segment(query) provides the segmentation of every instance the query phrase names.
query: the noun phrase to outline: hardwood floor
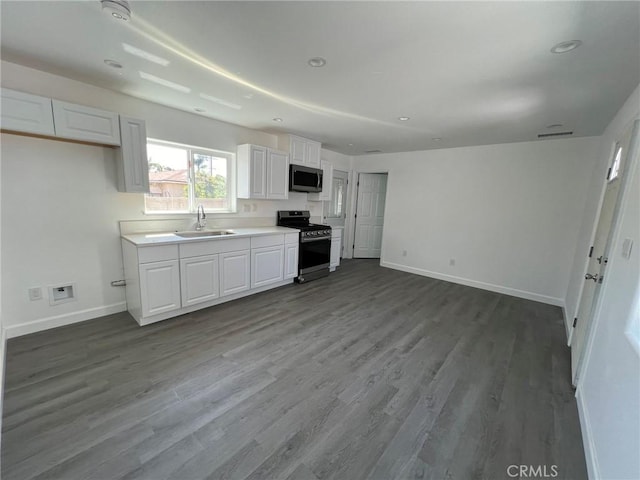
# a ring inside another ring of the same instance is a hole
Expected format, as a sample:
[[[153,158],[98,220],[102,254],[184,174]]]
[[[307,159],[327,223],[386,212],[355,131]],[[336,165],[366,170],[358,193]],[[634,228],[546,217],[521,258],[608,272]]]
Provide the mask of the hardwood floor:
[[[558,478],[575,480],[587,477],[575,401],[570,383],[570,358],[559,308],[383,268],[374,261],[348,261],[332,276],[306,284],[289,286],[141,328],[125,313],[10,340],[8,346],[3,420],[2,463],[4,479],[252,479],[505,479],[508,465],[557,466]]]

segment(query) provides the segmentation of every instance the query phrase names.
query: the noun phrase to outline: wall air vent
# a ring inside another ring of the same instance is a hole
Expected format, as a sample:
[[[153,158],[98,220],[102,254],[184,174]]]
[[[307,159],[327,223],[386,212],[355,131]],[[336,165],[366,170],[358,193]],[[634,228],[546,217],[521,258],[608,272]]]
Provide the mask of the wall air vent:
[[[365,151],[366,154],[381,153],[383,153],[381,152],[383,151],[375,149],[377,150],[369,150]]]
[[[538,134],[538,138],[545,138],[563,136],[573,135],[573,131],[566,131],[564,132],[546,133],[542,134]]]

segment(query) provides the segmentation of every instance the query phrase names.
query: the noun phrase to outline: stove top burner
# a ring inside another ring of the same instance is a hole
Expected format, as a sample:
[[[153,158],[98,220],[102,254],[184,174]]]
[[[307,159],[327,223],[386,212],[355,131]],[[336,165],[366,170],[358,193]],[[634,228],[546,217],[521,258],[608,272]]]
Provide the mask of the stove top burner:
[[[295,228],[301,230],[301,239],[312,237],[316,238],[329,237],[331,236],[331,227],[327,225],[314,224],[309,222],[310,215],[310,211],[278,211],[278,216],[277,225],[280,226]]]

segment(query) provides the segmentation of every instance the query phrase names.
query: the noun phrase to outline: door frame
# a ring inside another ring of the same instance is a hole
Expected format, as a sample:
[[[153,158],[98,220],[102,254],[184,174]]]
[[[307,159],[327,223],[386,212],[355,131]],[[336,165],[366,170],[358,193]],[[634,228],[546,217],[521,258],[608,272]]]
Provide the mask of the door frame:
[[[384,216],[386,220],[387,214],[389,191],[389,181],[391,175],[388,169],[374,169],[370,170],[364,169],[359,169],[350,171],[349,183],[353,182],[349,192],[350,199],[348,207],[348,215],[345,221],[345,241],[348,241],[348,248],[344,249],[345,258],[353,258],[355,239],[355,224],[357,209],[357,202],[360,173],[371,174],[387,174],[387,188],[385,198]],[[382,262],[382,253],[380,260]],[[384,242],[384,233],[383,240]]]
[[[624,136],[628,129],[632,129],[628,152],[628,156],[620,186],[620,190],[615,205],[610,228],[607,237],[607,250],[611,253],[611,249],[616,246],[612,244],[616,232],[619,227],[621,207],[626,197],[627,186],[639,160],[640,154],[640,119],[636,119],[625,125],[615,137],[608,155],[607,170],[611,165],[611,161],[620,139]],[[579,386],[584,368],[588,363],[595,337],[596,325],[602,309],[602,288],[598,296],[593,302],[589,318],[582,320],[588,322],[584,336],[582,349],[576,369],[576,377],[571,379],[575,387]],[[608,169],[604,176],[598,208],[591,234],[589,246],[594,244],[608,183]],[[582,301],[585,284],[583,281],[577,300],[575,310],[576,317]],[[590,257],[586,256],[581,279],[588,273]],[[571,328],[568,340],[568,346],[573,343],[575,328]]]
[[[347,229],[350,211],[350,200],[352,177],[352,171],[349,169],[333,168],[333,174],[340,172],[347,175],[346,176],[345,195],[343,200],[344,204],[344,209],[343,207],[344,214],[342,230],[340,258],[346,258],[347,252],[346,246],[347,236]],[[328,224],[328,219],[325,208],[326,207],[331,204],[331,200],[325,200],[323,203],[323,223]],[[331,199],[333,198],[333,190],[335,187],[335,183],[332,179],[331,195]]]

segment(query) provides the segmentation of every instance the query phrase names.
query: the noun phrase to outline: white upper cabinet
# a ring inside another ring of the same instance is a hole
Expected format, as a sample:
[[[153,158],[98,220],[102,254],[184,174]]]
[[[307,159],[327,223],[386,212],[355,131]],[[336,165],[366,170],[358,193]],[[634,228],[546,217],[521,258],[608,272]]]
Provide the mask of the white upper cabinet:
[[[289,157],[287,153],[274,150],[261,146],[245,144],[237,147],[237,156],[238,198],[257,199],[288,199],[288,175]]]
[[[141,193],[149,193],[149,175],[148,170],[146,125],[144,120],[135,119],[130,117],[120,116],[121,147],[117,154],[118,184],[118,190],[122,192]]]
[[[290,142],[289,149],[291,157],[291,163],[296,164],[306,164],[306,143],[305,139],[298,137],[294,136],[290,136]]]
[[[305,146],[305,159],[306,165],[317,168],[321,166],[320,152],[321,150],[321,144],[318,142],[307,140]]]
[[[288,199],[289,156],[284,152],[269,149],[267,153],[267,162],[266,177],[267,175],[266,187],[267,193],[266,198],[273,199]]]
[[[56,136],[64,138],[101,144],[110,145],[120,145],[120,134],[119,115],[113,112],[60,101],[53,99],[52,103]]]
[[[3,130],[7,130],[35,134],[51,136],[55,135],[52,105],[51,99],[3,88],[2,87],[1,94],[2,105],[0,126]]]
[[[323,171],[322,187],[322,191],[317,193],[313,192],[308,194],[308,199],[314,201],[331,201],[331,196],[333,173],[333,165],[329,162],[325,160],[321,160],[321,168]]]
[[[318,142],[294,135],[283,135],[279,137],[279,148],[288,151],[290,155],[290,163],[294,164],[303,165],[315,168],[320,168],[320,158],[321,144]]]

